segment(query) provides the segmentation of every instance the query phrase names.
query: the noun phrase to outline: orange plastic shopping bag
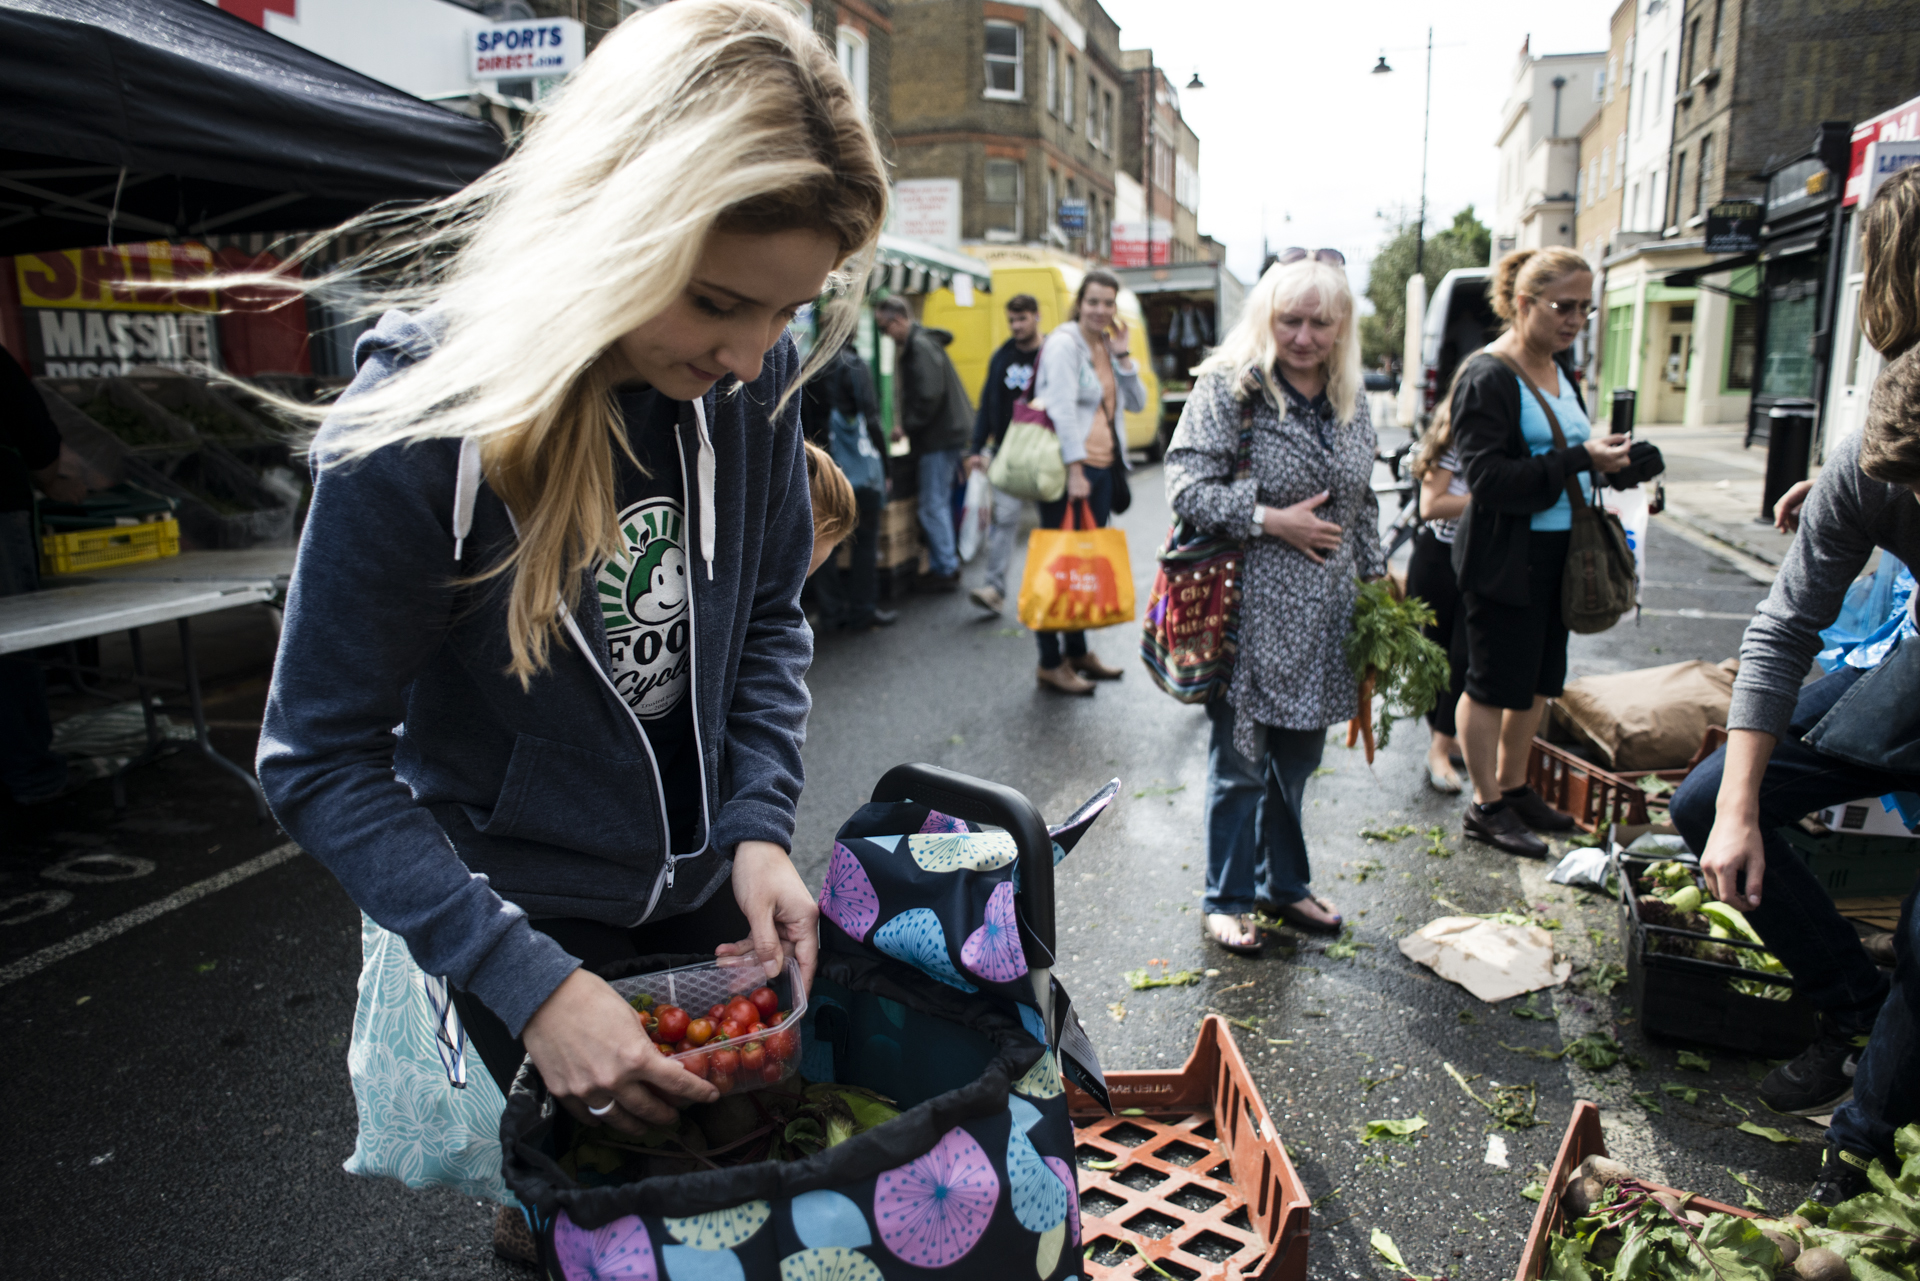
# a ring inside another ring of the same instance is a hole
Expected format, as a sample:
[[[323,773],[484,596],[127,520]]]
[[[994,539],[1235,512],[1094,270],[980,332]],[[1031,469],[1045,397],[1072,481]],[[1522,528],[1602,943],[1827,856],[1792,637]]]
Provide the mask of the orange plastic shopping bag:
[[[1035,529],[1029,537],[1025,573],[1017,602],[1020,621],[1032,631],[1073,631],[1100,628],[1132,621],[1135,616],[1134,589],[1124,531],[1095,527],[1089,505],[1083,499],[1070,505],[1064,529]]]

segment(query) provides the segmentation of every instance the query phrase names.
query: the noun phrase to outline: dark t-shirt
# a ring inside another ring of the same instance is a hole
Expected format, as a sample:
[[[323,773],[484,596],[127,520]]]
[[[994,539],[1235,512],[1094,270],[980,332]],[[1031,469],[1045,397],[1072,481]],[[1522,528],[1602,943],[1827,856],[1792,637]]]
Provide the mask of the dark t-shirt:
[[[619,399],[633,450],[646,469],[644,473],[616,451],[616,489],[625,554],[605,562],[595,578],[610,648],[613,683],[640,721],[658,762],[671,832],[670,847],[675,855],[694,852],[703,843],[701,793],[703,782],[694,733],[691,693],[690,604],[683,468],[675,431],[681,404],[650,389],[621,392]]]
[[[34,503],[29,473],[51,466],[58,458],[61,438],[42,399],[24,370],[4,348],[0,348],[0,512],[29,511]]]

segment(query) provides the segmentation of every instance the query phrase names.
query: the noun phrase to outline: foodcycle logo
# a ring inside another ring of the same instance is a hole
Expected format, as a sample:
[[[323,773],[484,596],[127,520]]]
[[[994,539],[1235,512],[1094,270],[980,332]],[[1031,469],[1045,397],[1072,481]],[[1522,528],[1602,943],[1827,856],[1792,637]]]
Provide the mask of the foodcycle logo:
[[[584,25],[573,19],[545,19],[495,24],[478,30],[471,36],[469,72],[474,80],[562,76],[578,68],[586,57]]]

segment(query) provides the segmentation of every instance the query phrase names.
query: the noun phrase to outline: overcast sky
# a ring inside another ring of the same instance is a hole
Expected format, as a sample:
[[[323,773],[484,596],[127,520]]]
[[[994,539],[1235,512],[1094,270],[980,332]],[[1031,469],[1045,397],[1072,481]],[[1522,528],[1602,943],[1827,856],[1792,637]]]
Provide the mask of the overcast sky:
[[[1183,86],[1197,67],[1207,88],[1182,94],[1182,112],[1201,139],[1201,231],[1227,243],[1230,269],[1250,285],[1259,267],[1263,229],[1274,248],[1335,246],[1348,256],[1356,292],[1365,285],[1367,263],[1390,227],[1375,215],[1418,208],[1426,28],[1434,27],[1432,130],[1428,187],[1428,234],[1471,202],[1489,222],[1496,181],[1495,131],[1522,41],[1531,33],[1535,54],[1605,50],[1616,0],[1484,0],[1417,3],[1412,0],[1101,0],[1120,27],[1123,48],[1152,47],[1156,60]],[[1393,74],[1370,74],[1383,47]]]

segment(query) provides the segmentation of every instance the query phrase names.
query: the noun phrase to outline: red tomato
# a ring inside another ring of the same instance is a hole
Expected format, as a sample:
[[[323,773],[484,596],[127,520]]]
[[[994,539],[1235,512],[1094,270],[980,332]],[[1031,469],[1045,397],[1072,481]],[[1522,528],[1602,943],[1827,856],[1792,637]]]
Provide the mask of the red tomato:
[[[678,1054],[687,1052],[697,1047],[684,1040],[668,1046],[662,1043],[663,1047],[671,1054]]]
[[[753,1021],[758,1018],[759,1011],[753,1003],[743,996],[736,996],[727,1003],[727,1017],[745,1024]]]
[[[770,1019],[779,1012],[779,999],[771,987],[763,986],[750,993],[748,999],[755,1005],[763,1019]]]
[[[777,1062],[784,1062],[795,1058],[799,1051],[799,1038],[796,1029],[786,1029],[772,1034],[765,1039],[768,1054],[770,1059]]]
[[[696,1076],[706,1079],[709,1073],[709,1067],[708,1054],[697,1054],[678,1061]]]
[[[766,1048],[763,1042],[756,1040],[745,1042],[739,1052],[740,1069],[744,1073],[757,1073],[765,1066],[767,1059]]]
[[[776,1084],[786,1076],[788,1069],[785,1064],[769,1061],[762,1070],[762,1080],[768,1084]]]
[[[695,1046],[704,1044],[712,1038],[716,1029],[713,1020],[704,1018],[690,1020],[686,1030],[685,1039]]]
[[[735,1076],[714,1071],[708,1078],[711,1082],[722,1095],[730,1093],[734,1090],[736,1083]]]
[[[710,1079],[722,1075],[732,1077],[739,1071],[741,1064],[741,1056],[738,1051],[731,1049],[721,1049],[710,1052],[711,1074]]]
[[[656,1013],[656,1017],[659,1029],[658,1039],[670,1042],[678,1042],[685,1039],[690,1019],[686,1011],[676,1006],[668,1005],[659,1008]]]
[[[710,1007],[708,1014],[709,1019],[717,1024],[725,1019],[727,1015],[727,1004],[723,1002]]]
[[[745,1021],[736,1019],[730,1016],[721,1024],[721,1033],[730,1040],[739,1040],[746,1035],[749,1024]]]

